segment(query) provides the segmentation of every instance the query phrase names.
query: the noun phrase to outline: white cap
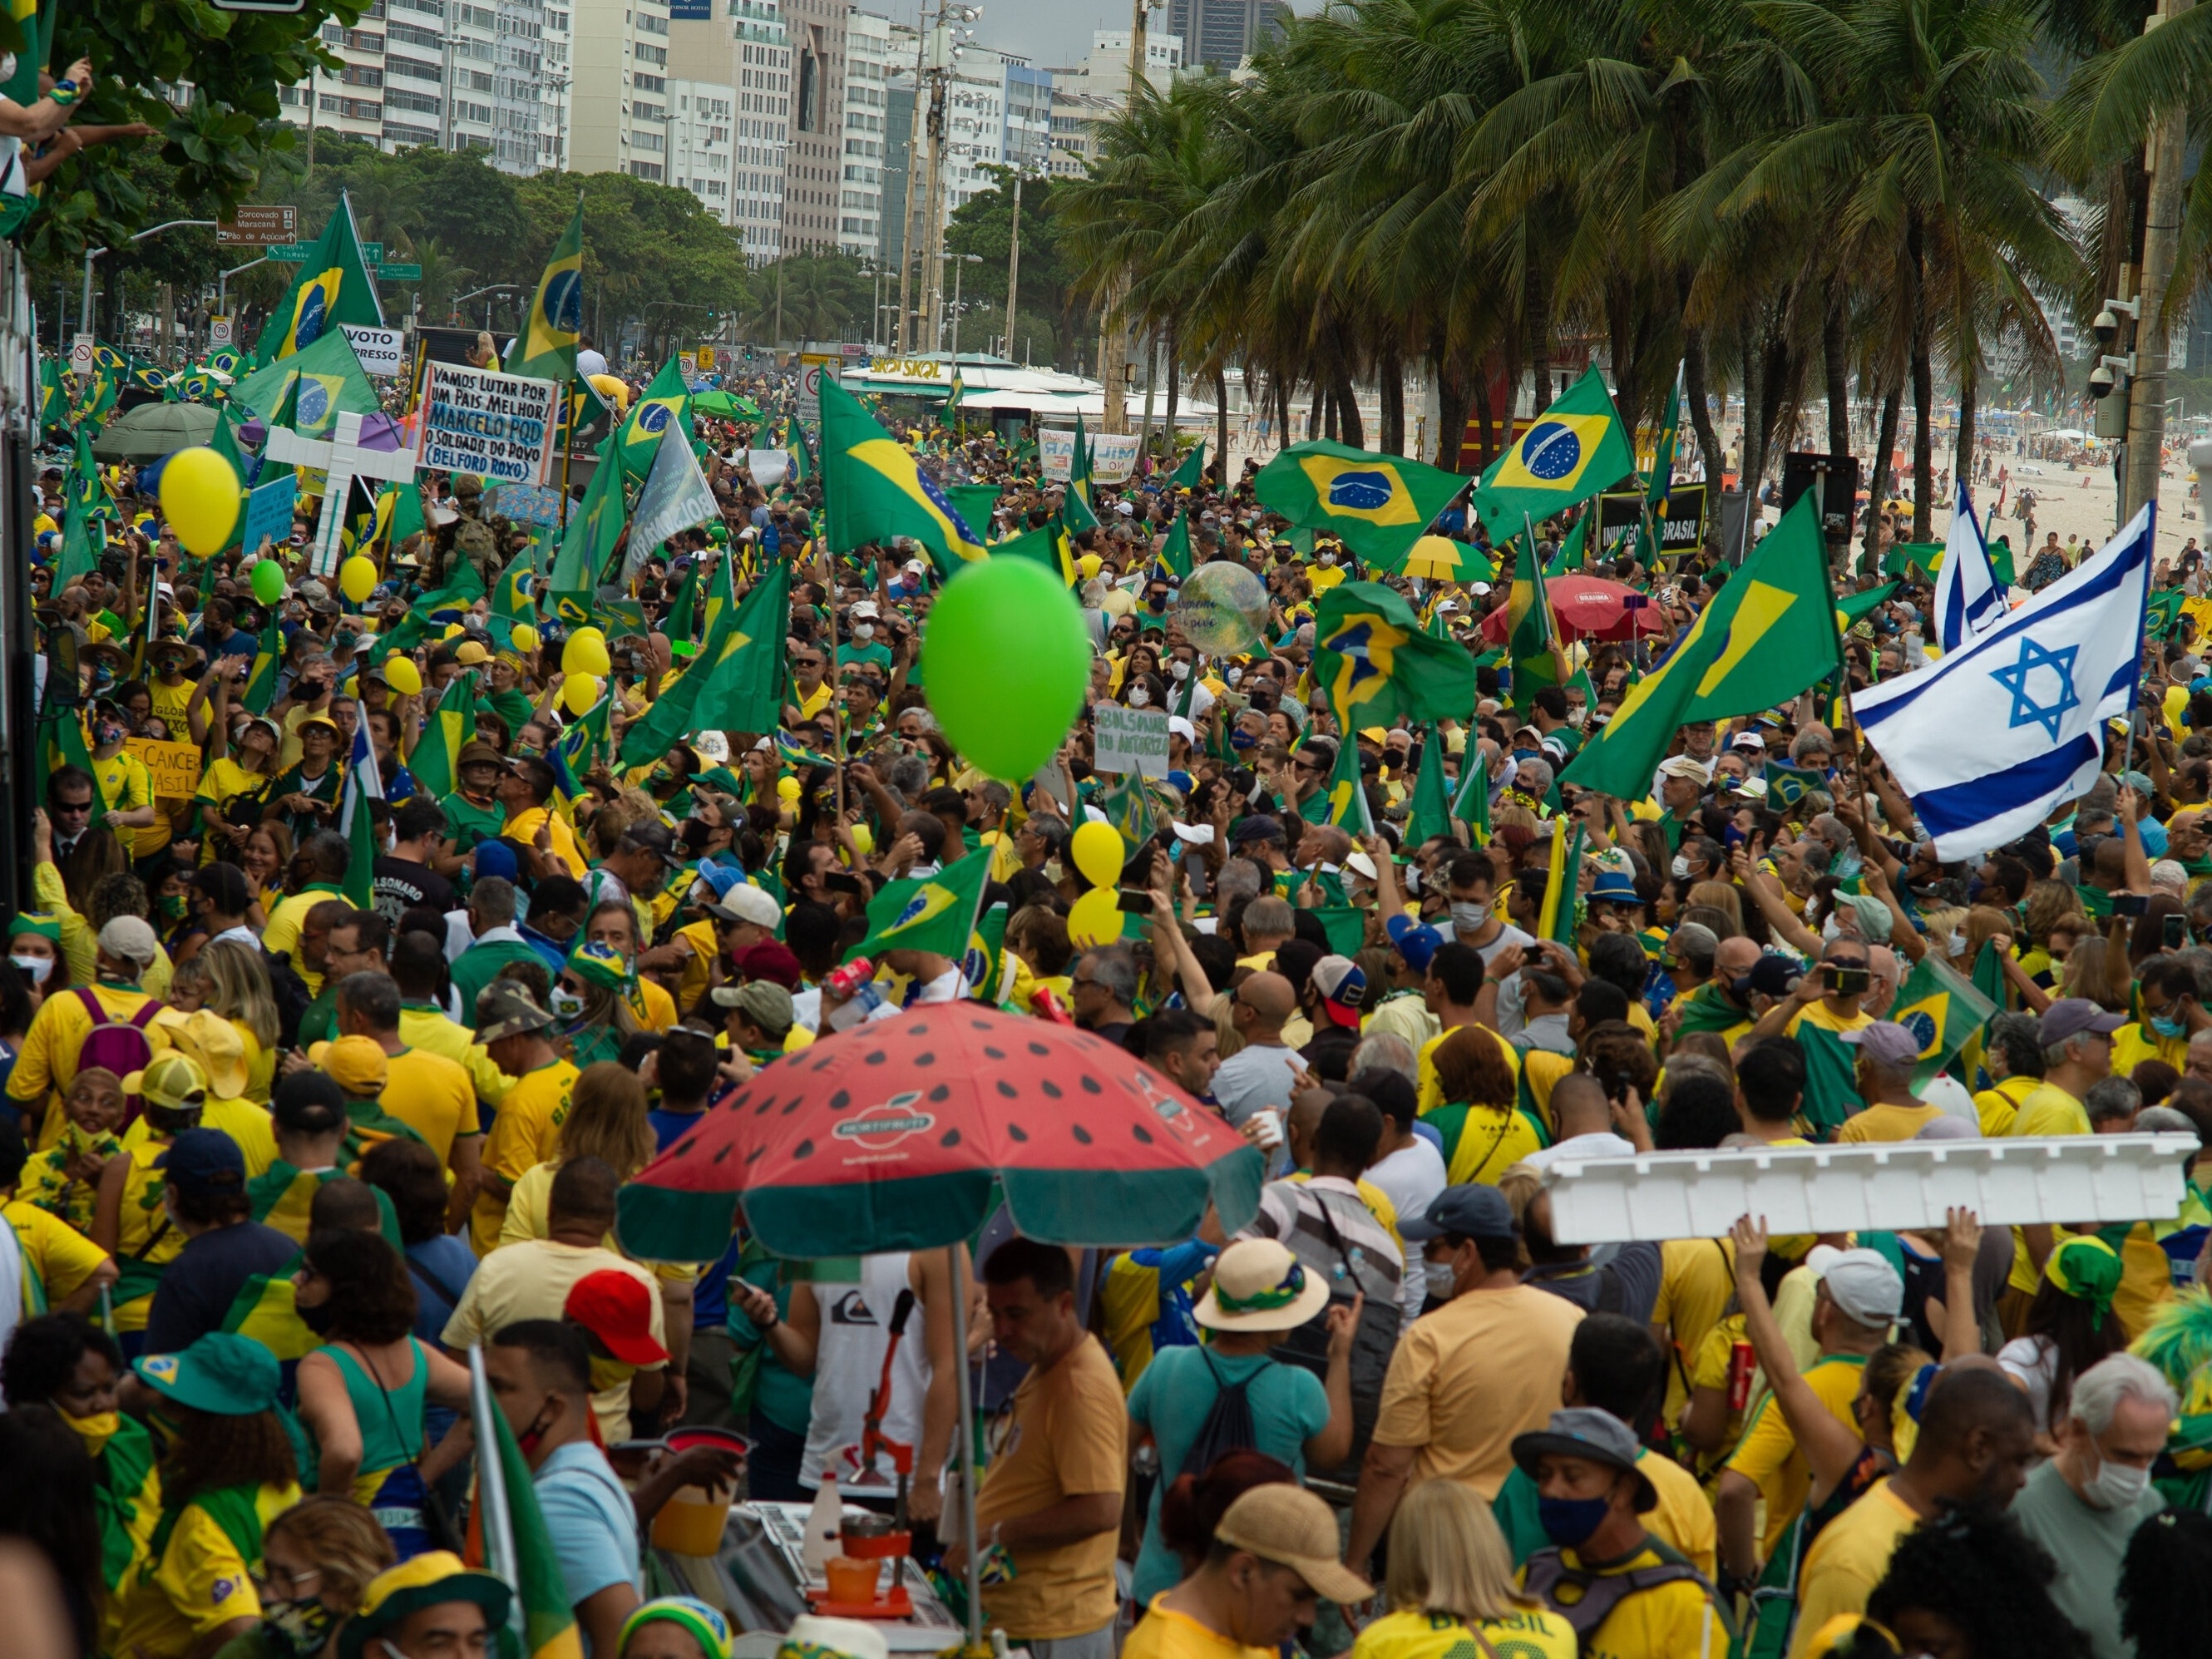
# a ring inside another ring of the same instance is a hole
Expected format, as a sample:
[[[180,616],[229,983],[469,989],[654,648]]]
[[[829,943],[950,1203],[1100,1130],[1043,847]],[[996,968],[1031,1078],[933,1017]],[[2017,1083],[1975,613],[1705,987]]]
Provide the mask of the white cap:
[[[1475,596],[1486,595],[1493,590],[1489,583],[1478,580],[1468,585],[1468,591]]]
[[[863,600],[855,603],[851,608],[851,613],[854,617],[877,618],[880,614],[875,601]]]
[[[1766,747],[1764,738],[1758,732],[1747,730],[1735,733],[1730,740],[1730,748],[1754,749],[1763,752]]]
[[[914,559],[908,562],[903,568],[904,572],[917,574],[927,574],[927,567],[922,560]]]
[[[1346,855],[1343,866],[1366,879],[1374,882],[1377,878],[1376,866],[1370,855],[1364,851],[1356,850]]]
[[[1195,742],[1196,736],[1194,726],[1189,720],[1181,716],[1170,716],[1168,724],[1168,729],[1171,736],[1179,736],[1189,742]]]
[[[1214,826],[1210,823],[1187,824],[1178,821],[1170,821],[1170,828],[1176,839],[1188,844],[1202,847],[1212,845],[1215,838]]]
[[[1131,518],[1134,514],[1134,508],[1132,503],[1125,501],[1117,503],[1116,511],[1119,515]]]

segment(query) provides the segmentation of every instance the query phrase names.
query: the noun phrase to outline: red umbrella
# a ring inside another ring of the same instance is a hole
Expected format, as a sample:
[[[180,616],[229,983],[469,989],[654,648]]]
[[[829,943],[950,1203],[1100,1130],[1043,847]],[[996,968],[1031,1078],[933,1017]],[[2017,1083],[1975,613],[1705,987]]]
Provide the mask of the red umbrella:
[[[1630,587],[1606,579],[1571,573],[1564,577],[1547,579],[1545,589],[1562,637],[1571,641],[1588,638],[1613,641],[1627,641],[1639,633],[1655,635],[1663,631],[1657,605],[1646,603],[1632,609],[1626,602],[1632,597],[1644,599]],[[1510,635],[1509,606],[1502,605],[1485,617],[1481,631],[1490,644],[1504,645]]]
[[[1087,1033],[966,1002],[929,1006],[824,1040],[760,1072],[623,1188],[618,1231],[627,1249],[646,1259],[713,1261],[727,1246],[740,1194],[748,1225],[772,1253],[805,1259],[929,1248],[971,1238],[1002,1197],[1021,1233],[1046,1242],[1089,1247],[1180,1242],[1194,1233],[1211,1200],[1231,1233],[1255,1212],[1263,1163],[1231,1127],[1125,1051]]]

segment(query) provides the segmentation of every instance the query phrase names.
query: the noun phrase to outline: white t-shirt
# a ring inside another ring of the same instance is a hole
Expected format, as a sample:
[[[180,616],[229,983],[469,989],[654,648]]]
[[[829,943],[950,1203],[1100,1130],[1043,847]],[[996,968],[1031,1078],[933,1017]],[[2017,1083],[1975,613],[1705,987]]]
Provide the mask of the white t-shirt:
[[[2045,1335],[2018,1338],[2003,1345],[1996,1355],[1997,1363],[2027,1394],[2039,1429],[2051,1430],[2051,1395],[2056,1379],[2058,1354],[2056,1344]]]
[[[579,374],[587,377],[608,373],[608,362],[601,352],[593,348],[580,348],[577,354],[576,367]]]
[[[1563,1158],[1571,1161],[1601,1158],[1624,1158],[1637,1155],[1633,1142],[1607,1130],[1571,1137],[1553,1146],[1524,1154],[1522,1163],[1541,1170]]]
[[[1448,1185],[1448,1170],[1437,1146],[1418,1136],[1411,1145],[1389,1153],[1366,1170],[1364,1178],[1382,1190],[1391,1201],[1398,1217],[1422,1217],[1431,1203]]]

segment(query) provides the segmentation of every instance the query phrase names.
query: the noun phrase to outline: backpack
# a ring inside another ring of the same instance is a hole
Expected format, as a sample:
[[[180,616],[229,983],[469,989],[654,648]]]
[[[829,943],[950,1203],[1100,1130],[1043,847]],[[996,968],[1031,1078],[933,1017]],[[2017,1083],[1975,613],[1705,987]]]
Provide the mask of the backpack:
[[[145,1069],[155,1052],[145,1029],[163,1005],[151,997],[125,1021],[113,1018],[93,990],[80,988],[76,991],[93,1025],[79,1048],[76,1067],[80,1071],[100,1066],[120,1079]]]
[[[1231,1452],[1256,1449],[1256,1429],[1249,1399],[1249,1388],[1267,1370],[1265,1364],[1235,1383],[1224,1382],[1206,1350],[1200,1346],[1197,1351],[1216,1384],[1217,1392],[1197,1435],[1187,1450],[1177,1474],[1202,1477],[1219,1458]]]
[[[1352,1451],[1337,1470],[1309,1470],[1310,1474],[1355,1482],[1377,1419],[1383,1383],[1397,1343],[1401,1316],[1398,1297],[1379,1273],[1362,1272],[1364,1254],[1346,1241],[1331,1212],[1328,1194],[1307,1192],[1318,1223],[1318,1233],[1300,1226],[1282,1238],[1309,1271],[1320,1273],[1330,1287],[1330,1300],[1306,1323],[1286,1334],[1274,1352],[1277,1358],[1308,1370],[1325,1380],[1328,1366],[1328,1314],[1335,1305],[1350,1306],[1356,1291],[1366,1297],[1354,1338],[1350,1365],[1354,1436]]]
[[[1580,1653],[1591,1655],[1593,1638],[1613,1609],[1628,1596],[1674,1582],[1694,1582],[1713,1607],[1723,1635],[1723,1651],[1733,1637],[1729,1620],[1710,1583],[1681,1555],[1657,1538],[1650,1538],[1647,1544],[1660,1559],[1655,1565],[1620,1573],[1598,1573],[1567,1567],[1557,1547],[1539,1551],[1530,1556],[1524,1566],[1523,1593],[1540,1600],[1545,1607],[1566,1620],[1576,1633]],[[1573,1589],[1571,1599],[1561,1600],[1554,1592],[1564,1583]]]

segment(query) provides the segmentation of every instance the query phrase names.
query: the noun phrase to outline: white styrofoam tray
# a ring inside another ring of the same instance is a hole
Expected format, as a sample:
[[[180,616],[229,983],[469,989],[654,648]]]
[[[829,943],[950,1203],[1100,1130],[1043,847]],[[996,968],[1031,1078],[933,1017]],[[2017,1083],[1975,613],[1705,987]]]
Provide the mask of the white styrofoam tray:
[[[1555,1238],[1568,1244],[1719,1237],[1742,1215],[1763,1216],[1775,1235],[1941,1228],[1949,1206],[1970,1206],[1984,1224],[2104,1223],[2172,1218],[2184,1201],[2187,1167],[2200,1148],[2193,1134],[2166,1133],[1677,1152],[1553,1163],[1546,1173]]]

